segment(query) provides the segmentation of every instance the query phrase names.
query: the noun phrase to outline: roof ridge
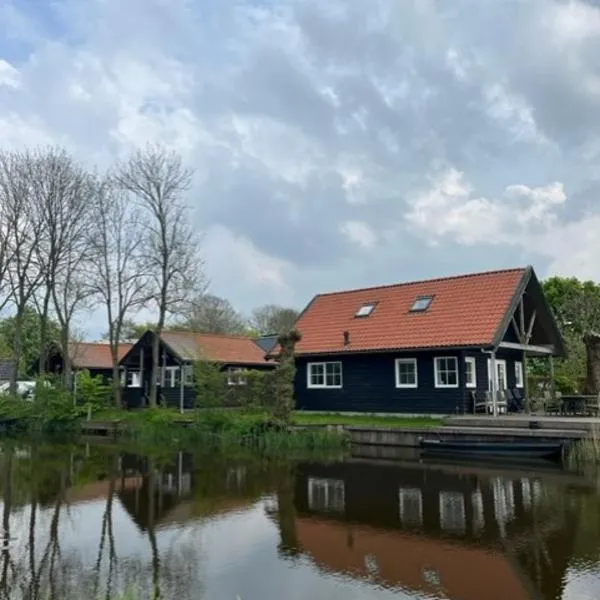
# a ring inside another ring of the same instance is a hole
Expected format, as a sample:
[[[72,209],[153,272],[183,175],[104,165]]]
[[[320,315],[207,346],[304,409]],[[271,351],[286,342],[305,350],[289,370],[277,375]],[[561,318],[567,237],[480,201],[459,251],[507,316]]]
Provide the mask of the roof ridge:
[[[240,334],[232,334],[220,333],[204,332],[189,330],[176,330],[171,329],[167,330],[164,330],[161,335],[171,333],[181,333],[193,335],[199,335],[217,337],[227,338],[232,339],[242,339],[253,340],[253,338],[248,335]]]
[[[83,344],[88,345],[105,346],[109,346],[111,342],[107,341],[105,342],[99,341],[95,341],[91,342],[87,341],[72,341],[68,343],[71,344]],[[118,345],[124,345],[126,344],[133,345],[133,342],[129,341],[122,341],[118,343],[120,344]]]
[[[362,287],[316,294],[321,297],[346,294],[366,291],[386,289],[414,285],[471,278],[480,276],[522,272],[524,273],[532,266],[509,268],[468,273],[458,275],[446,276],[388,284]]]

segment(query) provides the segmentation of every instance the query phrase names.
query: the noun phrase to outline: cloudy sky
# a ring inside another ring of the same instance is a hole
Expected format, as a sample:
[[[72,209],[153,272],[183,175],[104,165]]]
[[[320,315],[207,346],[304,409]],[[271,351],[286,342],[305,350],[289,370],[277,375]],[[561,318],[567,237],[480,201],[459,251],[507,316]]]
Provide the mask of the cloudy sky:
[[[316,292],[533,263],[542,277],[553,273],[600,279],[600,3],[590,0],[326,0],[0,0],[0,142],[5,148],[60,142],[89,164],[108,165],[112,159],[147,141],[158,141],[178,149],[196,172],[191,200],[198,229],[204,233],[204,252],[213,293],[228,297],[242,312],[267,301],[302,307]]]

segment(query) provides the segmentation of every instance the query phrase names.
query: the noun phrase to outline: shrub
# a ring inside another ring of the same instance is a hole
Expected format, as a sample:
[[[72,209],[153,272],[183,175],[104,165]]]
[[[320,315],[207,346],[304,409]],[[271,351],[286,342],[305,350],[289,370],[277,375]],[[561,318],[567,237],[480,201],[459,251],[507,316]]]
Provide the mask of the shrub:
[[[103,377],[99,376],[91,376],[88,370],[84,370],[76,374],[76,400],[78,405],[89,405],[94,410],[105,408],[110,405],[112,396],[112,389],[110,385],[105,382]]]

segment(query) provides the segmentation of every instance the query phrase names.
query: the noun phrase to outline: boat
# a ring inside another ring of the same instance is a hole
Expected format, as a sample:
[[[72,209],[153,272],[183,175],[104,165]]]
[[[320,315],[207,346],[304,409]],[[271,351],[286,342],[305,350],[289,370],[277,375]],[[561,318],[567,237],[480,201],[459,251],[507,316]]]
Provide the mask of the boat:
[[[452,441],[437,439],[422,439],[420,443],[421,449],[427,454],[442,454],[447,456],[492,457],[503,457],[515,459],[524,459],[539,458],[559,460],[562,456],[563,442],[522,442],[504,441],[494,442],[472,441]]]

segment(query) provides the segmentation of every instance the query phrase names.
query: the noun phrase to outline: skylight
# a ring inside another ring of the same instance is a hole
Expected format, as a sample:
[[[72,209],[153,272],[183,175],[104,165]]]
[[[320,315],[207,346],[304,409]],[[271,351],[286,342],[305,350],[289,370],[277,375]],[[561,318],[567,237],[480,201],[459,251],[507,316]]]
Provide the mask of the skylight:
[[[411,312],[422,312],[427,311],[433,299],[433,296],[419,296],[415,301],[411,309]]]
[[[356,317],[366,317],[370,316],[373,311],[375,307],[375,303],[368,303],[362,305],[355,314]]]

